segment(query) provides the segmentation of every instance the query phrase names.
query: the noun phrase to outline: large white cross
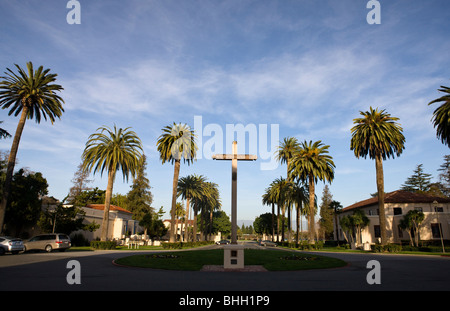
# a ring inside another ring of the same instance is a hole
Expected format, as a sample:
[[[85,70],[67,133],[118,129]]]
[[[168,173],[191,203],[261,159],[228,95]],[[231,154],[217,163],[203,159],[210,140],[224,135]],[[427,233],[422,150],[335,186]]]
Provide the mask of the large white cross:
[[[231,221],[232,225],[231,232],[231,244],[237,244],[237,161],[252,161],[257,160],[257,155],[251,155],[243,154],[241,155],[237,154],[237,142],[233,140],[232,150],[232,154],[216,154],[212,156],[212,159],[217,160],[232,160],[232,195],[231,208],[232,206],[231,215]]]

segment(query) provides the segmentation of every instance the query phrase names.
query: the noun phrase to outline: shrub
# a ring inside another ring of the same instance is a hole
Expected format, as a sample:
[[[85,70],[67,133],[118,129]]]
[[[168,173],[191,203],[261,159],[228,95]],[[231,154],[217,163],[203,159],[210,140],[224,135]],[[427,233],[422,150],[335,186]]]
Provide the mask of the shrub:
[[[89,240],[86,238],[80,233],[76,234],[74,234],[74,235],[70,237],[72,246],[89,246],[90,244]]]
[[[116,242],[114,241],[91,241],[90,246],[91,248],[99,250],[108,250],[115,249],[116,247]]]
[[[402,250],[402,246],[399,244],[389,244],[385,245],[375,244],[376,245],[371,245],[371,250],[376,253],[387,252],[394,253],[399,252]]]
[[[186,242],[162,243],[162,247],[165,249],[178,249],[195,247],[213,244],[215,243],[212,241],[199,241],[197,242]]]

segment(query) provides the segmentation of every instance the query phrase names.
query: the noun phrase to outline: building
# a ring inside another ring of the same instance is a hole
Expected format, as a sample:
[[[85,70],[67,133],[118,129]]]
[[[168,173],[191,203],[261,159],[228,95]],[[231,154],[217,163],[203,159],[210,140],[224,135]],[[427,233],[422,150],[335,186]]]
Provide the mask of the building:
[[[186,224],[182,221],[178,221],[177,224],[176,231],[177,241],[185,241],[184,237],[185,235],[186,228]],[[192,220],[188,220],[187,223],[189,238],[187,239],[192,239],[194,221]],[[167,240],[169,239],[169,235],[171,223],[171,219],[165,219],[163,222],[168,231],[164,238],[163,239]],[[221,233],[220,232],[217,234],[212,234],[210,240],[216,242],[221,240]],[[197,236],[196,241],[198,241],[202,240],[202,234],[198,228],[197,231]]]
[[[385,199],[386,231],[388,243],[399,243],[403,241],[407,243],[410,239],[409,233],[403,230],[399,226],[400,220],[411,210],[418,210],[423,212],[425,217],[420,226],[419,233],[420,240],[438,241],[445,240],[450,240],[450,198],[445,198],[399,190],[385,194]],[[381,233],[380,235],[378,197],[374,197],[369,199],[358,202],[343,209],[337,218],[341,219],[343,216],[352,215],[357,208],[363,210],[370,221],[369,225],[362,230],[361,241],[357,241],[358,244],[363,243],[368,243],[373,244],[380,241]],[[339,240],[345,240],[343,232],[338,219],[338,226]]]
[[[108,233],[107,236],[108,240],[120,240],[125,236],[137,234],[144,230],[138,225],[138,221],[132,219],[132,213],[118,206],[110,205]],[[88,204],[87,206],[80,208],[86,213],[84,221],[85,224],[95,223],[101,226],[103,221],[104,208],[104,204]],[[86,238],[91,241],[91,240],[100,239],[101,235],[101,227],[94,232],[84,231],[74,232],[77,233],[81,233]]]

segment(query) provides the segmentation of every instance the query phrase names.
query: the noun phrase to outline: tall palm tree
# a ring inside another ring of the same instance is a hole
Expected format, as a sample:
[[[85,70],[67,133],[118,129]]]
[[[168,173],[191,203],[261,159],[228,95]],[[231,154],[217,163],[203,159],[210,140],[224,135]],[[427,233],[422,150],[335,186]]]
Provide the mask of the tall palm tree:
[[[436,109],[433,114],[433,118],[432,120],[435,128],[437,128],[437,137],[440,138],[442,143],[450,147],[450,87],[441,86],[440,92],[446,93],[448,94],[443,96],[430,102],[428,105],[439,102],[443,102],[443,104]]]
[[[287,191],[288,184],[287,180],[282,177],[276,179],[272,182],[270,186],[273,198],[277,205],[277,243],[279,240],[279,230],[281,227],[282,241],[284,241],[284,233],[285,223],[284,219],[285,211],[285,207]],[[281,211],[281,216],[280,214]]]
[[[271,188],[273,187],[269,187],[265,189],[265,192],[262,196],[262,202],[264,205],[268,205],[270,204],[272,208],[272,242],[274,242],[275,232],[275,211],[274,206],[276,203],[276,201],[273,189]]]
[[[204,193],[200,200],[201,216],[200,218],[201,222],[201,228],[204,238],[208,235],[210,236],[212,231],[213,213],[214,211],[219,210],[221,206],[221,202],[219,194],[218,185],[212,182],[203,182]],[[209,224],[208,229],[205,224]]]
[[[197,146],[195,140],[195,135],[193,130],[186,124],[177,124],[174,122],[171,126],[167,126],[162,129],[163,132],[158,139],[157,144],[157,149],[160,153],[160,159],[163,165],[166,162],[171,162],[174,166],[173,186],[171,210],[171,223],[169,235],[170,242],[175,242],[175,226],[174,228],[175,220],[176,208],[177,188],[181,159],[189,164],[193,162],[196,156]]]
[[[309,239],[312,244],[314,242],[315,232],[315,223],[314,219],[315,213],[315,185],[318,181],[318,180],[331,182],[334,178],[334,170],[335,166],[331,156],[328,155],[328,145],[324,145],[321,141],[311,142],[304,141],[301,145],[298,153],[296,153],[292,162],[289,172],[292,176],[293,180],[297,180],[308,184],[309,188]]]
[[[387,242],[386,235],[386,222],[384,206],[384,186],[383,161],[391,157],[400,156],[404,148],[405,138],[402,133],[402,128],[397,122],[399,119],[390,115],[384,110],[379,111],[370,107],[370,110],[365,112],[359,111],[363,118],[357,118],[353,120],[355,126],[351,128],[352,135],[350,148],[354,153],[357,158],[362,157],[366,158],[368,155],[371,159],[375,159],[377,188],[378,192],[379,217],[381,236],[381,241],[384,246]]]
[[[82,168],[90,173],[93,169],[93,173],[100,172],[101,176],[105,170],[108,174],[108,182],[106,191],[101,236],[101,241],[106,241],[108,232],[109,222],[109,212],[111,199],[113,191],[113,185],[117,171],[122,170],[123,180],[128,180],[129,175],[135,178],[143,162],[143,150],[141,141],[134,131],[128,130],[131,128],[117,129],[115,125],[113,130],[107,127],[103,126],[98,128],[96,133],[90,135],[82,155]]]
[[[53,74],[49,73],[50,69],[45,69],[41,66],[35,71],[32,62],[28,62],[26,71],[16,64],[17,74],[8,68],[4,76],[0,77],[0,107],[3,109],[9,109],[8,115],[20,116],[19,122],[13,140],[9,156],[7,170],[3,187],[3,194],[0,206],[0,233],[3,228],[4,218],[7,202],[10,191],[11,183],[18,149],[21,136],[25,125],[26,119],[33,119],[39,124],[42,116],[46,121],[48,117],[53,125],[55,118],[60,118],[64,110],[62,106],[64,100],[55,93],[63,90],[62,86],[52,83],[56,81],[57,74]]]
[[[283,140],[278,147],[276,153],[276,159],[282,163],[280,164],[287,163],[287,182],[290,183],[289,169],[290,163],[295,154],[299,152],[300,145],[299,144],[297,138],[293,137],[288,137],[283,139]],[[291,241],[291,234],[290,236],[291,228],[291,219],[290,215],[291,211],[291,203],[288,199],[287,205],[288,211],[288,240]]]
[[[182,200],[186,200],[186,219],[188,224],[190,207],[191,203],[191,199],[198,198],[202,195],[202,183],[205,179],[205,177],[192,174],[194,175],[189,175],[185,177],[181,177],[178,182],[177,191],[177,196],[181,196]],[[188,238],[188,231],[186,226],[185,235],[185,242]]]
[[[303,213],[303,206],[307,206],[309,202],[309,197],[306,188],[302,183],[298,182],[294,183],[292,183],[291,192],[291,199],[293,203],[296,207],[296,217],[297,215],[296,224],[296,243],[300,242],[299,241],[300,227],[301,221],[301,217],[300,217]]]

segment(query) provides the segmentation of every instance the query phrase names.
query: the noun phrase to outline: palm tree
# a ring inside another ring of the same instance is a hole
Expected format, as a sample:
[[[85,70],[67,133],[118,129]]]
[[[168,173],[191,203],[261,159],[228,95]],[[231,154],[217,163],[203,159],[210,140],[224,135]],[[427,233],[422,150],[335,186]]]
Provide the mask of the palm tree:
[[[297,180],[308,184],[309,188],[308,190],[309,194],[309,237],[310,243],[313,243],[315,235],[315,226],[314,222],[315,210],[315,184],[319,180],[331,182],[334,178],[334,170],[335,166],[331,156],[328,155],[328,145],[324,145],[320,140],[313,143],[304,141],[301,145],[298,153],[296,153],[292,161],[289,171],[293,178]]]
[[[282,235],[282,241],[284,241],[284,233],[285,223],[284,219],[287,190],[288,183],[287,180],[282,177],[276,179],[272,182],[270,186],[273,198],[277,205],[277,243],[279,240],[279,230],[281,227]],[[282,216],[280,218],[280,209]]]
[[[430,102],[428,105],[439,102],[443,102],[443,104],[436,109],[433,114],[433,118],[432,120],[435,128],[437,128],[437,137],[440,138],[442,143],[450,147],[450,87],[441,86],[440,92],[446,93],[448,94],[443,96]]]
[[[265,205],[269,205],[269,203],[272,207],[272,242],[274,242],[275,230],[275,211],[274,206],[276,203],[274,192],[271,185],[271,187],[265,189],[265,193],[262,196],[262,203]]]
[[[221,202],[219,194],[218,185],[212,182],[204,182],[204,195],[202,196],[200,205],[201,207],[201,228],[205,238],[207,234],[210,236],[212,232],[213,216],[214,211],[219,210],[221,206]],[[209,225],[207,229],[205,224]]]
[[[174,122],[171,126],[167,126],[162,129],[163,132],[158,139],[157,144],[157,149],[160,153],[160,159],[163,165],[166,162],[171,162],[174,166],[173,186],[171,212],[171,224],[169,236],[170,242],[175,242],[175,228],[174,228],[176,209],[177,188],[181,159],[189,164],[193,162],[196,156],[197,146],[195,140],[195,134],[187,124],[177,124]]]
[[[278,150],[276,152],[276,159],[282,163],[280,164],[287,163],[287,182],[290,183],[289,169],[290,163],[295,154],[298,153],[300,146],[297,139],[294,137],[287,137],[289,138],[284,138],[282,143],[278,146]],[[291,238],[290,231],[291,233],[291,216],[290,218],[291,206],[290,201],[288,201],[288,239],[290,242]]]
[[[299,241],[300,227],[301,221],[301,217],[300,217],[303,213],[303,206],[307,206],[309,202],[308,195],[306,188],[303,184],[302,184],[298,182],[296,183],[292,183],[291,194],[291,199],[294,204],[295,204],[296,208],[296,217],[297,215],[296,224],[296,243],[300,242]]]
[[[109,225],[109,211],[115,177],[117,171],[122,170],[123,179],[128,181],[129,174],[135,178],[143,162],[143,150],[141,141],[135,133],[127,128],[123,129],[121,128],[117,129],[115,125],[113,130],[104,126],[97,129],[96,133],[90,135],[82,155],[82,166],[84,170],[95,173],[99,171],[102,176],[105,170],[108,174],[108,182],[105,197],[105,203],[101,236],[102,241],[107,240],[108,229]]]
[[[391,157],[400,156],[404,148],[405,138],[402,133],[402,129],[400,125],[394,121],[400,120],[390,115],[384,110],[379,111],[370,107],[370,110],[365,112],[359,111],[363,117],[352,120],[356,125],[351,129],[352,135],[350,148],[354,153],[357,158],[362,157],[366,158],[368,155],[371,159],[375,159],[377,188],[378,192],[379,218],[381,237],[381,242],[384,246],[387,242],[386,237],[386,222],[384,206],[384,188],[383,161]]]
[[[186,200],[186,225],[189,219],[189,214],[191,199],[200,197],[202,193],[202,182],[206,179],[202,176],[198,176],[194,174],[195,175],[189,175],[185,177],[180,178],[178,182],[177,191],[177,196],[181,196],[182,200]],[[188,231],[186,226],[185,235],[186,242],[188,238]]]
[[[53,84],[56,80],[57,74],[49,74],[50,69],[45,69],[41,66],[36,70],[33,69],[33,63],[27,62],[27,71],[16,65],[18,72],[17,74],[8,68],[5,76],[0,77],[0,105],[2,109],[10,109],[8,115],[20,116],[10,152],[5,180],[3,187],[3,194],[0,206],[0,233],[3,228],[4,218],[7,202],[10,191],[11,183],[18,149],[21,136],[25,125],[26,119],[33,119],[39,124],[42,116],[46,121],[48,117],[53,125],[55,118],[59,119],[64,111],[62,105],[65,101],[55,93],[64,89],[58,84]]]

